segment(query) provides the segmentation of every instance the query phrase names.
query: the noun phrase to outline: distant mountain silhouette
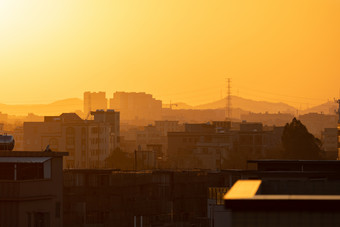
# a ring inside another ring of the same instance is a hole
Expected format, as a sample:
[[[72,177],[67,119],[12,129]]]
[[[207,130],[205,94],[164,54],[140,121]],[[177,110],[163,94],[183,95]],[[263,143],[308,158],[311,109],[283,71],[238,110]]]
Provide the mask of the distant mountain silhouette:
[[[333,101],[329,101],[327,102],[322,104],[306,109],[300,112],[302,113],[299,114],[314,113],[321,113],[334,115],[335,114],[335,110],[337,110],[338,106],[338,104]]]
[[[29,113],[33,113],[40,116],[53,115],[59,115],[62,113],[74,112],[81,113],[78,111],[83,110],[83,100],[78,98],[71,98],[57,101],[48,104],[14,105],[0,104],[0,112],[9,114],[10,115],[26,115]],[[237,118],[242,114],[249,112],[260,113],[275,113],[279,112],[284,113],[290,113],[295,114],[297,109],[287,104],[281,102],[277,103],[264,101],[257,101],[236,96],[232,96],[232,103],[233,117]],[[177,110],[181,109],[186,110],[193,109],[224,109],[226,105],[226,101],[225,98],[210,103],[194,106],[181,102],[173,103],[172,109]],[[319,105],[299,112],[303,114],[314,112],[315,113],[334,114],[334,110],[337,109],[337,104],[331,101]],[[169,108],[169,104],[164,103],[162,108]]]
[[[243,110],[246,111],[258,113],[260,112],[265,113],[263,112],[274,113],[280,112],[283,113],[295,113],[296,109],[293,107],[287,104],[281,102],[277,103],[264,101],[257,101],[249,99],[242,98],[237,96],[232,96],[232,108],[238,108]],[[225,108],[226,104],[226,100],[225,98],[217,101],[201,105],[196,106],[193,108],[198,109],[216,109]]]
[[[49,104],[38,104],[18,105],[14,105],[0,104],[0,112],[9,114],[10,115],[26,115],[29,113],[33,113],[37,115],[60,115],[61,113],[74,112],[78,110],[82,110],[83,108],[83,102],[81,99],[75,98],[69,98],[71,99],[66,99],[57,101]]]

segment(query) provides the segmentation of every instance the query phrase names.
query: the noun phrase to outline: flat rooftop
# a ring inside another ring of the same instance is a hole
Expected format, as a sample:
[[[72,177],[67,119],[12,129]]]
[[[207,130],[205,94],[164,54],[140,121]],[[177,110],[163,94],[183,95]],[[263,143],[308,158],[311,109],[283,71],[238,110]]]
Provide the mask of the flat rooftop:
[[[275,211],[279,210],[281,211],[302,210],[319,211],[321,212],[331,210],[336,211],[340,211],[340,195],[300,195],[288,194],[284,195],[266,194],[261,194],[261,188],[262,180],[238,180],[234,185],[224,196],[225,208],[229,210],[250,211],[257,211],[261,210],[270,211]]]
[[[70,154],[67,152],[54,152],[36,151],[0,151],[0,157],[58,157],[67,156]]]
[[[260,160],[249,160],[246,162],[251,163],[267,163],[265,164],[272,163],[281,163],[288,164],[286,163],[302,164],[306,163],[307,164],[327,164],[331,163],[332,164],[336,164],[340,165],[340,160],[289,160],[271,159],[262,159]]]
[[[340,172],[340,160],[248,160],[248,165],[253,167],[257,166],[256,170],[261,171],[292,171],[311,172],[315,171],[324,172]]]

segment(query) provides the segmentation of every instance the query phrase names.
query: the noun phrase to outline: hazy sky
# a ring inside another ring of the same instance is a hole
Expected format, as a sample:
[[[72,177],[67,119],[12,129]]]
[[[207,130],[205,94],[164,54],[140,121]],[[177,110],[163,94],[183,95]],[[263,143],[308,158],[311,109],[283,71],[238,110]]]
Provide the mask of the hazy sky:
[[[308,0],[304,1],[292,0],[245,1],[241,0],[204,1],[194,0],[143,0],[138,1],[120,0],[59,0],[55,1],[37,0],[0,0],[0,102],[8,104],[27,103],[46,103],[69,97],[82,97],[84,91],[106,91],[109,99],[114,91],[145,91],[166,102],[175,102],[182,101],[191,104],[198,104],[216,100],[226,93],[226,77],[232,77],[232,94],[258,100],[281,101],[297,106],[312,105],[321,103],[339,95],[340,79],[340,0]]]

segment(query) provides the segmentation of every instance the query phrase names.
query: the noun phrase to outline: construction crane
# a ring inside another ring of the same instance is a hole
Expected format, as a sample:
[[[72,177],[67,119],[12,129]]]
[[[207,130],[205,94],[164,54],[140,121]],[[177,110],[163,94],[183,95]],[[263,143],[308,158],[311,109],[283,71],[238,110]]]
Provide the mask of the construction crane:
[[[176,103],[172,104],[170,99],[170,103],[169,106],[171,110],[172,108],[172,106],[178,106],[178,104],[174,104]]]

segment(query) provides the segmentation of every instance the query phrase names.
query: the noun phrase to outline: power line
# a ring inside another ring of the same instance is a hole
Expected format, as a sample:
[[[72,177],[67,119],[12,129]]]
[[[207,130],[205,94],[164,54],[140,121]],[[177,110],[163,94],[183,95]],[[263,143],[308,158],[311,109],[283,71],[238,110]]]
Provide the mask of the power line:
[[[255,92],[263,93],[277,96],[290,97],[288,98],[303,99],[318,100],[320,101],[325,99],[315,98],[308,97],[296,96],[288,95],[284,94],[280,94],[266,91],[261,90],[247,87],[243,86],[236,86],[242,88],[249,90],[251,90]]]
[[[304,101],[305,102],[293,101],[289,100],[280,98],[271,98],[264,96],[259,95],[250,91],[251,92],[247,91],[242,91],[243,94],[248,94],[249,96],[263,99],[262,101],[265,102],[284,102],[285,104],[294,103],[299,104],[303,104],[307,105],[312,103],[308,102]],[[260,100],[256,100],[254,101],[258,101]]]

